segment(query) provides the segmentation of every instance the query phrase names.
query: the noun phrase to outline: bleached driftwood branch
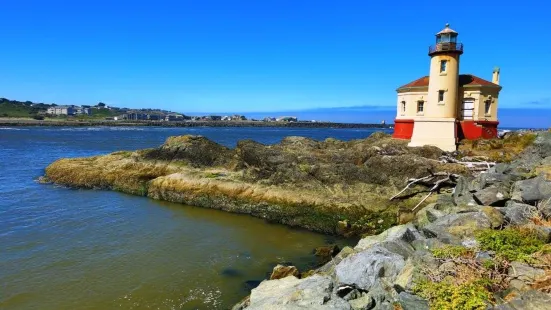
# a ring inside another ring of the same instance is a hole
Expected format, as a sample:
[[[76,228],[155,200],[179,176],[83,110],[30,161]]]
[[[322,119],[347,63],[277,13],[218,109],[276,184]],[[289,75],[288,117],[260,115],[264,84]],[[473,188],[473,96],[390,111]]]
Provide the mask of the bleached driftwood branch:
[[[431,186],[428,194],[411,210],[413,211],[418,207],[435,192],[438,192],[443,186],[447,184],[451,185],[455,185],[457,180],[460,176],[456,174],[452,174],[445,172],[439,172],[435,173],[432,173],[428,176],[416,179],[408,179],[408,185],[395,195],[390,198],[390,200],[394,200],[396,198],[404,192],[414,184],[419,184],[427,186]],[[439,178],[443,176],[445,178]]]
[[[467,158],[471,160],[472,161],[461,161],[449,156],[442,156],[438,159],[443,163],[453,163],[460,164],[465,166],[471,170],[476,171],[483,171],[488,169],[496,165],[496,163],[495,162],[487,161],[489,160],[485,157],[479,157]],[[476,159],[480,159],[480,161],[475,161]]]

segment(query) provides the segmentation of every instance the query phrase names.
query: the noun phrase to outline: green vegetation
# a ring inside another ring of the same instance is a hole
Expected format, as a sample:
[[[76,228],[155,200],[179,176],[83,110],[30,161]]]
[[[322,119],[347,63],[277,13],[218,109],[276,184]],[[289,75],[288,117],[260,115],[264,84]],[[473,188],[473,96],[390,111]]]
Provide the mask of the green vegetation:
[[[4,98],[0,98],[0,117],[11,117],[28,118],[32,117],[37,116],[39,112],[44,112],[52,105],[41,103],[35,103],[28,101],[23,102],[11,100]]]
[[[414,291],[420,296],[429,300],[431,309],[448,310],[483,310],[487,308],[492,299],[492,295],[488,288],[489,282],[486,280],[476,280],[458,284],[452,278],[448,278],[443,281],[437,283],[432,281],[422,281],[415,286]]]
[[[493,230],[489,229],[480,231],[476,234],[476,238],[482,250],[488,250],[495,251],[497,256],[505,259],[509,261],[531,261],[530,255],[531,255],[541,250],[544,245],[544,243],[535,232],[528,229],[508,228],[503,230]]]
[[[536,138],[536,133],[523,133],[515,132],[508,134],[504,139],[490,139],[468,140],[463,140],[460,145],[459,149],[463,156],[483,156],[488,157],[489,160],[497,162],[510,162],[518,156],[522,151],[533,143]]]
[[[469,257],[473,257],[474,253],[474,251],[470,249],[468,249],[462,246],[450,245],[446,245],[441,247],[431,250],[431,251],[434,257],[443,259],[450,258]]]

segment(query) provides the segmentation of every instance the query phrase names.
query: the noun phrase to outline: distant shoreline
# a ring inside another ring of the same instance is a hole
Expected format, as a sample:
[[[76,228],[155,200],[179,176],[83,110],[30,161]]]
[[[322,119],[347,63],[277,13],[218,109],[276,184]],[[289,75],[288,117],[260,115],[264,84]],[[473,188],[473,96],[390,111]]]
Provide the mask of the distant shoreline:
[[[375,124],[353,123],[314,122],[275,122],[253,121],[160,121],[131,121],[85,120],[45,120],[0,118],[0,126],[28,126],[77,127],[100,126],[128,126],[151,127],[274,127],[297,128],[391,128],[392,125]]]

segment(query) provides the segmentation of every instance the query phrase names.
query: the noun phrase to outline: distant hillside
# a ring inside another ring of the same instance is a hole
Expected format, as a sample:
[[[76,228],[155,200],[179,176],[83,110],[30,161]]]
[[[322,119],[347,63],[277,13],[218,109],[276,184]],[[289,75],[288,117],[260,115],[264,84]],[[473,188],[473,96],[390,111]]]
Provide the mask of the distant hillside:
[[[4,98],[0,98],[0,117],[32,117],[36,116],[41,112],[46,112],[47,109],[53,105],[50,104],[38,103],[34,103],[30,101],[20,102],[22,101],[11,100]]]

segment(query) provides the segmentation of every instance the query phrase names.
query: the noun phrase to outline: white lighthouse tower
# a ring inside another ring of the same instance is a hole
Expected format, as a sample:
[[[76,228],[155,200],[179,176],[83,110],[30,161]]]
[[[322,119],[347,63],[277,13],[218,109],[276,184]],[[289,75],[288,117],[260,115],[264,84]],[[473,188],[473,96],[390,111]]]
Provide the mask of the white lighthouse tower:
[[[460,56],[463,52],[463,45],[457,42],[458,33],[450,28],[448,23],[445,28],[436,35],[436,44],[429,47],[429,55],[431,58],[428,90],[426,102],[418,102],[424,106],[416,108],[417,113],[414,119],[414,128],[409,146],[434,145],[446,151],[452,151],[456,150],[456,136],[457,102],[459,98],[459,68]]]

